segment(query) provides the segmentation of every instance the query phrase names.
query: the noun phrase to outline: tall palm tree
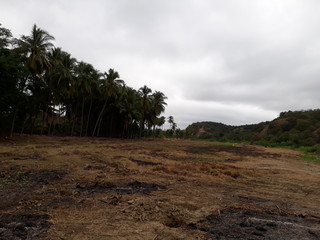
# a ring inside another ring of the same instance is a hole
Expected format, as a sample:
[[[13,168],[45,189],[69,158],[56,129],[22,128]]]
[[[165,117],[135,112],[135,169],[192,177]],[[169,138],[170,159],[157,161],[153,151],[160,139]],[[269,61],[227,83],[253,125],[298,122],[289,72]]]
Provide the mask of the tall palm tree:
[[[54,37],[52,36],[46,31],[37,27],[35,23],[29,36],[22,35],[20,42],[19,40],[20,50],[23,51],[27,56],[27,65],[31,73],[34,74],[41,75],[42,73],[50,68],[50,63],[48,59],[48,53],[50,49],[54,47],[53,43]]]
[[[138,92],[141,98],[141,112],[142,118],[140,122],[140,137],[145,127],[145,125],[148,113],[150,111],[151,107],[151,96],[152,90],[145,85],[144,86],[140,88]]]
[[[168,118],[168,122],[173,130],[174,127],[174,123],[175,124],[173,116],[169,116]]]
[[[137,91],[129,87],[125,87],[122,93],[118,102],[118,107],[123,117],[123,123],[122,136],[125,137],[125,136],[129,137],[130,135],[130,131],[132,135],[132,126],[134,121],[138,121],[141,117],[141,104],[140,99]]]
[[[163,93],[159,91],[154,91],[156,92],[152,94],[151,98],[152,102],[151,101],[153,112],[156,116],[159,116],[165,109],[165,105],[167,105],[167,103],[165,101],[167,98]]]
[[[58,114],[58,119],[62,116],[61,109],[65,109],[68,113],[68,115],[66,111],[66,116],[69,116],[71,123],[74,116],[72,106],[73,99],[76,92],[74,85],[75,73],[76,59],[72,57],[69,53],[61,50],[61,48],[54,48],[49,52],[48,57],[50,64],[51,68],[46,73],[46,78],[52,92],[53,98],[53,105],[59,107]]]
[[[70,54],[61,50],[61,48],[53,48],[48,55],[49,60],[52,67],[47,73],[49,84],[53,91],[56,99],[62,100],[60,99],[63,97],[69,96],[73,93],[70,88],[75,76],[75,67],[77,62],[75,58],[72,58]]]
[[[31,74],[31,78],[28,77],[27,84],[27,88],[31,94],[30,98],[33,98],[34,106],[37,110],[30,112],[31,118],[36,117],[40,110],[42,111],[43,121],[42,127],[44,124],[44,120],[50,105],[51,98],[50,97],[50,90],[47,84],[44,79],[44,74],[50,67],[50,63],[48,58],[48,54],[50,50],[54,46],[52,42],[54,39],[54,37],[44,30],[41,29],[34,25],[31,32],[30,36],[23,35],[20,40],[17,41],[18,45],[17,52],[24,56],[25,63]]]
[[[108,69],[108,73],[104,73],[102,81],[101,91],[102,90],[101,94],[105,100],[102,108],[97,119],[93,132],[92,136],[94,136],[97,132],[97,136],[99,136],[100,129],[101,128],[97,126],[101,126],[101,123],[103,115],[107,105],[108,101],[112,99],[116,99],[119,94],[120,88],[120,87],[124,85],[124,81],[120,79],[119,80],[120,76],[119,73],[113,69]]]
[[[92,100],[92,95],[94,90],[94,86],[99,78],[99,74],[97,70],[95,70],[93,66],[90,64],[85,63],[81,61],[77,66],[76,71],[76,77],[77,91],[82,101],[81,114],[80,132],[80,136],[82,136],[83,132],[84,124],[84,120],[85,102],[90,99],[90,104],[88,116],[87,121],[87,125],[88,127],[88,123],[91,112]],[[87,130],[87,126],[85,130],[86,132]]]
[[[159,121],[160,121],[158,117],[165,109],[165,105],[167,105],[167,103],[165,101],[167,98],[163,93],[159,91],[155,91],[151,96],[151,107],[150,111],[148,115],[148,119],[150,127],[154,126],[153,127],[153,131],[155,130],[155,126],[158,125]]]

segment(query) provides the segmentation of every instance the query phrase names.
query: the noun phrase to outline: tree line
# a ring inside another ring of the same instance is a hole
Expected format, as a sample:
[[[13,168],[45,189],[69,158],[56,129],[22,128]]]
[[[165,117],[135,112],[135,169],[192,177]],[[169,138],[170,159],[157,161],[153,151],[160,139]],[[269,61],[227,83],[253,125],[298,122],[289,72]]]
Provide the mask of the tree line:
[[[29,36],[13,37],[11,31],[0,25],[0,134],[7,134],[20,133],[58,135],[120,137],[155,136],[167,119],[162,115],[165,110],[167,96],[160,91],[154,91],[145,85],[137,90],[127,86],[124,80],[120,79],[119,73],[111,68],[103,73],[94,68],[91,64],[81,61],[77,61],[71,54],[54,45],[54,37],[44,30],[34,25]],[[174,133],[176,127],[172,115],[168,119]]]

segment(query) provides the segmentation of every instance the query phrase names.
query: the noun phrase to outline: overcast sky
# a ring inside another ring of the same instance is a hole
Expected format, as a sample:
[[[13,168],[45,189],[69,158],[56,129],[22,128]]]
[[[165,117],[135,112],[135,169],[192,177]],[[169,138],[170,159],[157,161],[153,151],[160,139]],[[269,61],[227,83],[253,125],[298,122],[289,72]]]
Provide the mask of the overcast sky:
[[[137,89],[145,85],[154,90],[162,91],[168,98],[165,116],[173,115],[180,129],[198,121],[212,121],[235,125],[256,123],[274,119],[282,111],[320,108],[320,0],[90,0],[0,0],[0,22],[2,26],[10,29],[15,37],[30,34],[34,22],[39,27],[47,31],[56,38],[55,45],[70,53],[77,59],[90,63],[97,69],[104,72],[113,67],[128,85]]]

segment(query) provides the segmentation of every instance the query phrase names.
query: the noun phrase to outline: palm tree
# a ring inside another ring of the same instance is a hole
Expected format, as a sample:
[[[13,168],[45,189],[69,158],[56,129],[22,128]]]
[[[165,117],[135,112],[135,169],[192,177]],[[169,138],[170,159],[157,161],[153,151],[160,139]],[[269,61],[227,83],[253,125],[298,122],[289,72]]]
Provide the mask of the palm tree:
[[[108,101],[112,99],[116,99],[119,93],[120,87],[124,85],[124,81],[120,79],[119,80],[120,76],[119,73],[113,69],[108,69],[108,73],[104,73],[104,77],[103,82],[101,87],[102,91],[101,94],[105,100],[102,108],[96,122],[93,132],[92,136],[94,136],[97,132],[97,136],[99,136],[101,123],[103,115],[107,105]]]
[[[173,116],[169,116],[168,119],[168,123],[169,123],[171,128],[173,129],[171,130],[174,130],[176,126],[176,122],[175,124]]]
[[[164,116],[160,116],[162,117],[157,118],[156,125],[159,127],[161,127],[165,122],[166,121]]]
[[[145,85],[144,86],[140,88],[138,92],[141,98],[141,112],[142,118],[140,124],[140,137],[144,129],[147,117],[148,112],[150,111],[151,105],[151,96],[152,90]]]
[[[82,101],[81,119],[80,128],[80,137],[82,136],[83,132],[84,122],[84,118],[85,104],[86,100],[90,99],[90,104],[88,116],[87,121],[87,126],[85,130],[87,131],[88,124],[90,115],[91,114],[92,100],[92,96],[96,82],[99,78],[99,74],[97,70],[95,70],[93,66],[91,64],[83,63],[85,62],[81,62],[77,65],[76,70],[76,83],[77,87],[76,88],[79,95]]]
[[[63,100],[63,98],[70,97],[73,93],[71,90],[71,86],[73,79],[74,81],[75,73],[76,59],[72,58],[70,54],[61,50],[61,48],[53,48],[49,53],[48,57],[52,68],[47,72],[49,84],[52,90],[57,103],[61,103]]]
[[[134,121],[138,121],[141,117],[140,106],[141,102],[140,101],[139,96],[137,91],[129,87],[124,87],[124,90],[123,90],[118,102],[118,107],[123,117],[123,123],[122,136],[125,137],[125,135],[130,136],[130,131],[132,136],[132,126]]]
[[[53,98],[53,105],[59,107],[58,114],[58,119],[62,116],[61,109],[63,108],[70,113],[66,112],[66,116],[69,115],[72,122],[72,116],[75,116],[72,113],[72,100],[76,92],[74,89],[75,70],[76,62],[77,62],[75,58],[72,58],[70,54],[66,52],[61,50],[61,48],[54,48],[49,52],[48,56],[50,63],[51,67],[46,75],[48,83],[52,92]]]
[[[155,126],[158,125],[159,120],[160,121],[158,117],[165,109],[165,105],[167,105],[166,101],[164,100],[168,98],[162,93],[163,92],[157,91],[151,95],[151,110],[149,114],[149,117],[150,127],[154,126],[153,127],[153,133],[155,130]]]
[[[25,58],[25,63],[30,72],[32,76],[30,79],[28,76],[27,84],[27,88],[33,100],[34,104],[33,104],[37,111],[30,112],[30,115],[34,115],[30,118],[32,119],[40,111],[38,110],[42,111],[43,121],[42,127],[44,124],[44,120],[50,105],[50,90],[48,86],[43,77],[45,72],[50,69],[50,63],[48,57],[48,53],[54,46],[52,42],[55,38],[48,33],[34,25],[31,32],[31,36],[22,36],[20,40],[18,40],[18,49],[15,50]]]
[[[10,30],[3,27],[1,27],[2,24],[0,23],[0,49],[7,48],[12,42],[12,34]]]
[[[26,54],[28,59],[27,61],[27,65],[31,73],[34,74],[41,75],[42,73],[50,68],[50,63],[48,59],[48,53],[50,49],[54,46],[52,42],[55,38],[48,33],[48,32],[39,28],[34,23],[30,36],[22,36],[19,42],[20,50]]]

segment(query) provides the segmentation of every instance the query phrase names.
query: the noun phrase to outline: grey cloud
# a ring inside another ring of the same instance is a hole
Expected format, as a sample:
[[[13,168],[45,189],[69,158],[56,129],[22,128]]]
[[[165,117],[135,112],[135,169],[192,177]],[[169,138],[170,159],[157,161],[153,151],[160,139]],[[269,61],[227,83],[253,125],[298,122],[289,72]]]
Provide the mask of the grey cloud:
[[[89,1],[43,1],[37,0],[27,1],[14,0],[2,2],[0,11],[1,23],[15,34],[28,34],[34,22],[55,36],[57,45],[69,52],[79,60],[90,62],[101,71],[105,71],[110,67],[116,68],[127,84],[136,88],[146,84],[153,89],[162,91],[169,97],[166,115],[174,115],[179,127],[184,127],[193,121],[209,120],[237,124],[250,123],[266,120],[276,116],[280,111],[318,108],[320,96],[317,92],[320,86],[320,34],[318,30],[320,2],[315,0],[306,1],[296,0],[247,0],[243,1],[233,0],[222,1],[218,0],[117,0],[105,1],[101,0]]]

